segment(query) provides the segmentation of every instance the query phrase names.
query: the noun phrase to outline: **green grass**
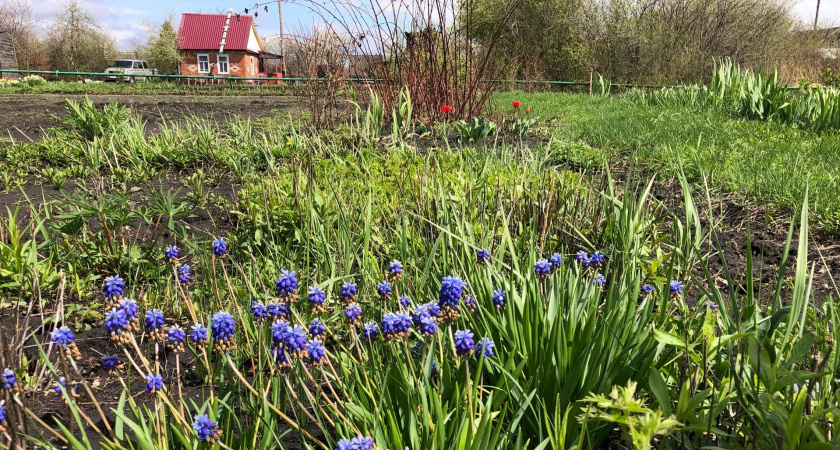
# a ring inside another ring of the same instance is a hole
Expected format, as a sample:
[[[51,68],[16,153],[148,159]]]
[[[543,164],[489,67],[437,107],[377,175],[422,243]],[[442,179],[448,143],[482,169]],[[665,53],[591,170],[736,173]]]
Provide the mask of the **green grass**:
[[[585,142],[618,165],[634,164],[672,178],[682,172],[693,183],[702,184],[704,175],[713,189],[723,192],[735,192],[748,199],[771,205],[789,213],[799,206],[807,185],[810,189],[811,207],[821,228],[832,232],[840,230],[840,151],[840,134],[832,131],[818,132],[797,129],[783,124],[736,119],[726,111],[710,108],[658,107],[620,97],[594,97],[557,93],[515,93],[499,94],[498,103],[506,106],[513,98],[523,102],[523,108],[531,106],[531,115],[548,121],[548,131],[553,137],[563,140]]]

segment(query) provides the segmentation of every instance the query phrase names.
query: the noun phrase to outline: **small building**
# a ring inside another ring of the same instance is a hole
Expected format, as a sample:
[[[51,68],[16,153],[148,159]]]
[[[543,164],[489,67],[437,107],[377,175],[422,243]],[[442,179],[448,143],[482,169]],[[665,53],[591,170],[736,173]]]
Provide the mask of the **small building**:
[[[18,69],[13,37],[11,31],[6,29],[0,29],[0,69],[7,70],[14,70]],[[0,78],[15,79],[19,79],[19,74],[15,73],[0,73]]]
[[[236,14],[231,10],[226,14],[209,14],[183,13],[178,33],[178,43],[180,59],[179,74],[184,75],[212,76],[221,77],[282,77],[282,71],[277,69],[283,65],[276,62],[282,58],[275,54],[265,51],[256,30],[252,16]]]

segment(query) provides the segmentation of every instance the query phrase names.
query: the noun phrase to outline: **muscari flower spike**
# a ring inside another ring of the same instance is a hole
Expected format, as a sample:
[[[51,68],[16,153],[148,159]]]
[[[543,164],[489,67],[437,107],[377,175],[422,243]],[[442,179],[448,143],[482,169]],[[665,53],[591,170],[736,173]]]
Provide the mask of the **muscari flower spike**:
[[[399,297],[398,301],[400,306],[403,308],[409,308],[411,305],[411,300],[409,296],[405,295],[400,297]]]
[[[225,257],[228,253],[228,249],[227,247],[225,237],[220,237],[222,238],[217,238],[213,240],[212,245],[212,249],[215,256],[219,258]]]
[[[412,321],[408,314],[404,312],[399,312],[397,313],[389,313],[385,314],[381,323],[381,327],[383,336],[388,341],[401,338],[409,333],[412,325]]]
[[[477,345],[478,354],[483,357],[487,358],[495,356],[494,349],[495,345],[491,339],[485,337],[480,340]]]
[[[306,346],[307,340],[306,331],[301,325],[295,325],[288,328],[283,336],[282,342],[284,350],[291,356],[296,357],[301,356],[305,356],[306,352]]]
[[[78,397],[79,386],[78,384],[74,384],[71,389],[68,389],[66,385],[66,381],[64,377],[60,377],[58,381],[55,385],[53,389],[57,394],[61,394],[61,388],[64,387],[67,391],[70,396],[74,397]]]
[[[155,375],[148,373],[146,377],[147,384],[145,388],[145,393],[153,394],[158,391],[163,389],[164,385],[162,376],[159,374]]]
[[[597,273],[593,279],[593,284],[594,284],[599,287],[603,287],[606,283],[606,280],[603,274],[599,273]]]
[[[103,292],[108,299],[116,299],[121,297],[124,295],[125,283],[123,279],[118,276],[120,275],[114,275],[114,276],[106,278],[103,287]]]
[[[305,355],[306,353],[305,361],[309,364],[313,366],[320,366],[326,362],[326,350],[320,340],[316,338],[310,341],[306,344]]]
[[[4,389],[8,391],[12,391],[16,386],[17,382],[16,377],[14,373],[11,369],[4,369],[2,375],[2,380],[0,380],[0,388]]]
[[[174,245],[168,245],[168,246],[164,252],[165,259],[169,262],[172,263],[176,261],[179,256],[179,252],[178,248]]]
[[[124,299],[120,301],[118,308],[124,311],[129,324],[128,329],[132,331],[139,331],[139,305],[132,299]]]
[[[206,345],[208,339],[207,328],[200,324],[195,324],[191,326],[189,336],[191,342],[196,346],[201,346]]]
[[[5,404],[5,402],[0,402],[0,432],[4,432],[6,430],[7,422],[7,410]]]
[[[438,303],[440,307],[442,317],[449,319],[454,320],[460,317],[459,304],[464,292],[465,284],[463,280],[459,277],[453,276],[448,276],[443,279],[439,295],[439,299]]]
[[[378,338],[379,334],[379,330],[378,325],[374,322],[369,322],[363,325],[362,332],[362,336],[370,340],[374,340]]]
[[[341,300],[345,302],[353,302],[356,298],[358,294],[358,289],[356,283],[348,281],[342,284],[339,295]]]
[[[682,293],[684,286],[682,282],[675,280],[671,280],[669,286],[670,296],[675,299],[678,299],[682,297]]]
[[[491,256],[489,252],[485,249],[483,248],[479,248],[476,253],[477,262],[481,264],[485,264],[490,261]]]
[[[154,309],[147,312],[145,316],[144,324],[146,331],[150,333],[152,340],[156,340],[163,341],[165,337],[165,332],[164,328],[165,322],[163,313],[160,310]]]
[[[265,321],[269,316],[267,307],[258,301],[254,299],[250,308],[254,318],[255,323],[261,323]]]
[[[75,336],[68,326],[63,326],[54,330],[50,334],[51,343],[52,342],[62,349],[66,351],[68,357],[76,359],[82,357],[75,342]]]
[[[326,332],[326,327],[320,320],[316,318],[311,321],[308,327],[309,329],[309,333],[313,336],[320,336]]]
[[[492,301],[494,305],[497,310],[501,310],[505,308],[506,304],[506,292],[501,289],[495,289],[492,295]]]
[[[431,302],[425,304],[425,305],[428,309],[429,314],[434,317],[440,317],[441,313],[441,309],[438,302],[431,301]]]
[[[351,303],[345,311],[344,315],[347,322],[354,326],[357,324],[358,320],[362,314],[362,310],[360,306],[355,303]]]
[[[292,367],[291,362],[289,359],[288,355],[283,348],[279,347],[274,347],[270,349],[270,353],[279,369],[288,369]]]
[[[708,300],[706,305],[712,312],[716,313],[719,309],[719,308],[715,303],[710,300]]]
[[[182,284],[186,284],[192,281],[191,274],[191,269],[189,265],[183,263],[178,269],[178,281]]]
[[[593,267],[600,268],[604,266],[605,260],[605,255],[599,251],[595,251],[589,258],[588,265]]]
[[[272,347],[277,348],[281,348],[284,346],[283,341],[284,343],[285,336],[291,329],[289,323],[284,320],[280,319],[273,323],[270,328],[272,335]]]
[[[586,252],[582,250],[577,252],[575,256],[575,260],[583,265],[583,267],[588,267],[590,262],[590,258],[587,252]]]
[[[474,335],[468,328],[463,330],[457,330],[454,334],[454,342],[457,355],[462,356],[470,355],[474,353],[475,347]]]
[[[326,299],[326,294],[317,286],[314,285],[309,288],[308,293],[308,303],[312,312],[317,314],[318,313],[325,313],[325,308],[324,304]]]
[[[640,296],[645,297],[655,292],[655,288],[651,285],[649,284],[645,284],[640,287]]]
[[[336,450],[375,450],[375,446],[373,440],[369,437],[360,435],[356,437],[351,439],[342,439],[338,441]]]
[[[388,268],[387,277],[389,281],[397,281],[401,279],[403,274],[403,266],[401,262],[396,260],[390,262]]]
[[[296,272],[283,269],[280,276],[276,281],[276,290],[280,298],[284,300],[296,300],[298,291],[298,280],[296,277]]]
[[[222,431],[218,428],[218,424],[216,422],[212,422],[206,414],[195,416],[192,426],[199,440],[205,442],[212,444],[221,437]]]
[[[275,321],[288,319],[289,313],[288,307],[284,303],[274,302],[270,302],[267,306],[267,315]]]
[[[392,290],[391,283],[387,281],[383,281],[378,284],[377,288],[377,292],[382,299],[387,299],[392,295]]]
[[[558,253],[553,253],[549,259],[549,263],[554,271],[559,270],[562,265],[562,255]]]
[[[110,372],[114,372],[118,370],[120,363],[119,359],[117,355],[103,355],[100,360],[102,368]]]
[[[546,259],[540,259],[535,263],[533,267],[535,273],[537,277],[542,279],[546,278],[550,275],[551,271],[551,266]]]
[[[478,307],[477,298],[473,295],[466,295],[464,298],[464,306],[472,312],[476,311]]]
[[[230,313],[223,311],[219,311],[211,317],[211,332],[213,339],[213,347],[215,351],[222,352],[226,352],[235,349],[235,321],[233,317]]]
[[[168,348],[175,352],[183,352],[186,339],[186,333],[182,327],[175,325],[167,331],[167,335],[166,339]]]
[[[420,319],[420,322],[418,326],[420,333],[424,336],[430,336],[434,334],[438,330],[438,326],[435,317],[427,316]]]
[[[122,308],[111,308],[113,309],[105,314],[105,326],[109,333],[112,340],[116,342],[124,343],[128,343],[130,338],[127,335],[130,330],[130,324],[127,315],[126,310]]]

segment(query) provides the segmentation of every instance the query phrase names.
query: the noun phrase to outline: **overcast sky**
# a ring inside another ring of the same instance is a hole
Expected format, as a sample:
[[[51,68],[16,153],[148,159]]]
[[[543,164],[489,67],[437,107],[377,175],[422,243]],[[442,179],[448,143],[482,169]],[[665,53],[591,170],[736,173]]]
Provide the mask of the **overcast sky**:
[[[146,18],[153,22],[162,22],[169,13],[173,13],[178,23],[182,12],[225,12],[229,7],[240,13],[246,8],[253,8],[254,0],[76,0],[87,10],[116,38],[121,47],[126,47],[132,38],[145,39],[146,32],[141,23],[141,19]],[[284,3],[284,17],[286,24],[287,33],[302,24],[311,24],[314,18],[311,12],[301,6]],[[256,20],[258,31],[262,37],[279,34],[278,19],[276,5],[270,5],[267,14],[261,7],[259,16]],[[840,0],[822,0],[820,11],[820,24],[824,26],[832,25],[840,26]],[[796,0],[794,11],[802,20],[809,24],[813,22],[817,0]],[[67,0],[40,0],[32,3],[38,6],[38,14],[47,21],[53,14]]]

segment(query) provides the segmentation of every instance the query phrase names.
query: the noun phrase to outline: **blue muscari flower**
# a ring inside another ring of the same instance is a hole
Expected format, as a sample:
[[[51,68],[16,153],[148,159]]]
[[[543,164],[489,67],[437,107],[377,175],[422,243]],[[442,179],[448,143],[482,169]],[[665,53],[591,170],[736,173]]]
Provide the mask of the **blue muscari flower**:
[[[428,308],[428,310],[429,314],[434,317],[439,317],[441,313],[441,309],[439,303],[437,302],[432,301],[424,305]]]
[[[145,320],[144,323],[146,330],[152,332],[161,329],[164,325],[164,315],[160,310],[154,309],[147,312],[145,316]]]
[[[125,287],[125,282],[118,275],[114,275],[114,276],[106,278],[103,288],[103,292],[107,298],[117,298],[123,295]]]
[[[412,313],[412,320],[415,326],[419,327],[422,319],[426,317],[432,317],[428,305],[420,305],[415,307]]]
[[[393,339],[401,337],[405,335],[409,332],[412,325],[412,321],[408,314],[404,312],[397,313],[388,313],[384,315],[381,325],[383,336],[387,339]]]
[[[283,348],[279,347],[273,347],[270,351],[270,353],[273,357],[276,364],[281,368],[290,368],[291,364],[288,355]]]
[[[61,347],[66,347],[74,343],[75,336],[67,326],[63,326],[53,331],[50,334],[51,341]]]
[[[119,363],[119,359],[117,355],[103,355],[101,358],[101,364],[102,368],[109,371],[113,371],[118,367]]]
[[[403,266],[401,262],[397,260],[389,262],[388,273],[388,278],[393,281],[394,280],[398,280],[402,277],[403,271]]]
[[[589,261],[589,265],[597,267],[599,267],[603,266],[605,259],[605,255],[598,251],[596,251],[590,256]]]
[[[169,245],[165,251],[164,254],[166,260],[170,262],[172,262],[178,258],[179,257],[179,253],[178,248],[174,245]]]
[[[222,257],[228,254],[228,249],[226,245],[226,241],[224,237],[213,239],[212,246],[213,252],[216,257]]]
[[[65,387],[66,389],[66,381],[64,377],[60,377],[59,380],[54,387],[54,391],[59,394],[61,394],[61,387]]]
[[[590,262],[590,258],[586,251],[582,250],[577,252],[575,256],[575,260],[580,263],[585,267],[589,267],[588,266]]]
[[[364,325],[362,331],[362,335],[366,338],[370,340],[375,340],[379,336],[379,332],[378,325],[374,322],[369,322]]]
[[[155,375],[148,373],[146,377],[147,384],[145,388],[145,392],[150,393],[154,393],[159,390],[163,390],[163,380],[160,374]]]
[[[287,329],[287,330],[283,337],[283,345],[285,350],[292,355],[300,354],[305,348],[307,342],[307,338],[305,329],[297,324]]]
[[[320,320],[316,318],[311,321],[309,325],[309,333],[313,336],[318,336],[324,334],[326,331],[326,327]]]
[[[640,292],[642,296],[646,296],[653,293],[655,289],[652,285],[648,284],[645,284],[640,287]]]
[[[272,318],[276,320],[281,319],[287,319],[289,315],[289,311],[287,306],[283,303],[274,302],[270,302],[267,306],[267,314]]]
[[[684,287],[684,285],[681,281],[672,280],[669,285],[669,289],[672,297],[679,297],[682,295],[682,291]]]
[[[296,271],[290,271],[283,269],[280,276],[276,281],[276,290],[282,299],[293,298],[297,294],[298,284],[298,280],[296,277]]]
[[[360,435],[356,437],[349,440],[347,439],[342,439],[338,441],[336,450],[372,450],[375,448],[373,440],[369,437]]]
[[[183,263],[178,269],[178,279],[181,284],[185,284],[191,282],[191,269],[189,265]]]
[[[111,336],[115,338],[119,336],[129,328],[129,321],[127,317],[126,309],[122,308],[111,308],[113,309],[105,314],[105,325]]]
[[[420,323],[418,327],[421,334],[427,336],[434,334],[438,329],[435,317],[428,316],[420,319]]]
[[[314,308],[318,309],[322,308],[324,303],[326,299],[326,295],[318,286],[312,285],[314,286],[309,287],[308,294],[308,301],[310,305]]]
[[[534,265],[534,272],[538,278],[545,278],[549,276],[551,272],[551,267],[547,260],[543,259],[539,259]]]
[[[2,381],[0,381],[0,386],[7,390],[11,390],[15,388],[16,382],[16,377],[13,371],[9,369],[4,369],[2,376]]]
[[[216,422],[212,422],[206,414],[195,416],[192,426],[200,441],[211,443],[215,442],[220,436],[220,431]]]
[[[346,439],[342,439],[337,442],[337,446],[335,450],[353,450],[351,446],[350,440]]]
[[[207,328],[200,324],[194,324],[191,328],[189,335],[190,339],[193,343],[198,345],[202,345],[206,343],[208,339]]]
[[[183,349],[183,345],[186,339],[186,333],[182,327],[175,325],[167,331],[167,344],[171,349],[179,351]]]
[[[268,316],[268,311],[267,307],[258,301],[254,300],[253,301],[250,309],[254,317],[255,322],[259,323],[264,321]]]
[[[708,302],[707,300],[707,307],[713,311],[711,312],[717,312],[719,308],[715,303],[709,300]]]
[[[439,295],[439,306],[442,308],[447,308],[456,311],[459,309],[459,303],[462,297],[465,286],[465,284],[460,277],[452,276],[448,276],[443,279]]]
[[[386,281],[383,281],[379,283],[377,287],[377,291],[380,296],[380,297],[385,298],[390,297],[390,296],[392,292],[392,288],[390,282]]]
[[[404,296],[399,297],[398,301],[399,301],[400,306],[404,308],[409,308],[411,305],[411,300],[409,296],[404,295]]]
[[[477,345],[477,349],[480,355],[483,355],[484,358],[487,358],[495,356],[494,351],[494,345],[493,341],[486,337],[479,340]]]
[[[603,286],[606,282],[606,280],[603,274],[599,273],[597,273],[593,279],[593,283],[598,286]]]
[[[139,319],[139,305],[134,300],[130,299],[123,299],[120,303],[118,309],[125,311],[126,317],[129,323],[133,322]]]
[[[348,302],[352,302],[356,298],[358,291],[356,283],[348,281],[348,282],[343,283],[339,294],[342,301]]]
[[[277,321],[271,325],[270,329],[272,333],[272,337],[273,347],[282,347],[285,339],[286,334],[292,329],[289,323],[281,319]]]
[[[463,330],[457,330],[454,334],[454,342],[457,355],[462,356],[473,354],[475,347],[474,335],[468,328]]]
[[[5,427],[7,424],[7,410],[4,402],[0,402],[0,431],[3,431]]]
[[[478,305],[475,296],[471,295],[466,295],[464,298],[464,305],[472,312],[473,312],[477,309]]]
[[[492,301],[496,309],[500,310],[505,308],[506,304],[506,292],[501,289],[495,289],[492,296]]]
[[[562,255],[558,253],[553,253],[549,259],[549,262],[552,268],[556,270],[560,268],[562,264]]]
[[[323,363],[326,354],[326,350],[323,345],[319,339],[313,339],[306,344],[306,362],[312,365],[319,365]]]
[[[235,321],[230,313],[223,311],[219,311],[211,317],[211,331],[215,346],[217,346],[219,350],[225,351],[228,349],[226,344],[230,341],[234,341],[235,325]]]
[[[491,257],[490,252],[483,248],[479,248],[476,253],[477,261],[480,263],[484,263],[489,262],[489,261]]]
[[[356,322],[362,314],[361,307],[355,303],[351,303],[347,308],[344,314],[347,321],[352,324],[355,324]]]

